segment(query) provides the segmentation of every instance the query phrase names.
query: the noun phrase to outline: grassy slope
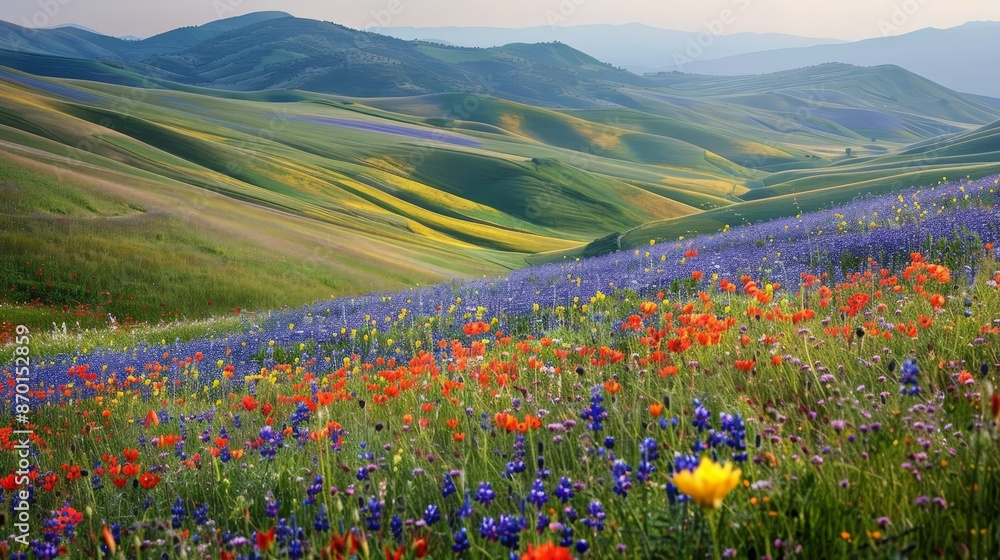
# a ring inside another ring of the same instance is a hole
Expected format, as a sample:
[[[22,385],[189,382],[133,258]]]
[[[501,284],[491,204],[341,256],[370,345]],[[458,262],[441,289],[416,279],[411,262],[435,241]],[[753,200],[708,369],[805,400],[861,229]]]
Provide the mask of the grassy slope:
[[[807,210],[856,196],[947,176],[989,173],[996,149],[995,128],[971,129],[997,115],[996,109],[944,89],[896,68],[868,69],[831,65],[778,75],[727,79],[672,75],[659,78],[658,90],[629,85],[617,96],[628,108],[556,111],[465,93],[372,99],[342,98],[298,91],[224,92],[179,86],[174,90],[131,89],[92,82],[42,79],[7,70],[3,90],[1,139],[83,162],[145,180],[187,186],[195,197],[207,192],[285,213],[301,232],[318,223],[348,231],[365,249],[374,241],[392,246],[385,253],[424,275],[467,274],[520,266],[529,254],[533,263],[577,254],[584,243],[616,231],[628,231],[624,245],[788,214],[793,208]],[[608,68],[554,45],[542,50],[510,45],[502,50],[509,57],[540,57],[536,63],[580,65],[581,71],[606,75]],[[870,131],[856,119],[892,99],[880,122],[898,127],[878,144],[864,146],[862,158],[843,159],[843,146],[857,146]],[[420,44],[416,50],[450,63],[475,64],[498,54],[469,50],[461,52]],[[69,60],[67,72],[99,77],[100,64]],[[945,131],[959,131],[947,145],[924,141]],[[132,73],[114,70],[128,85],[138,85]],[[338,276],[366,267],[337,264]],[[369,286],[380,287],[373,269],[364,273]],[[947,103],[926,104],[934,95]],[[341,288],[351,292],[358,285],[348,282]],[[49,159],[59,169],[67,162]]]
[[[653,219],[694,212],[695,208],[625,181],[635,176],[662,180],[663,172],[652,165],[636,172],[611,155],[599,158],[601,170],[627,171],[622,178],[568,165],[572,151],[509,135],[447,132],[463,145],[405,136],[436,133],[419,118],[308,94],[285,96],[270,94],[207,96],[192,92],[125,89],[109,84],[41,79],[9,71],[17,81],[0,83],[4,121],[0,134],[6,152],[0,172],[5,191],[2,283],[11,302],[40,297],[49,303],[89,304],[83,323],[103,324],[105,311],[132,318],[191,317],[236,307],[267,308],[313,300],[333,294],[358,293],[518,267],[526,254],[570,247],[609,231],[626,229]],[[401,134],[316,123],[318,117],[369,125],[401,127]],[[45,325],[52,309],[27,312]],[[33,278],[38,263],[46,265],[41,278]],[[92,278],[90,290],[80,278]]]
[[[51,321],[81,320],[84,325],[107,323],[104,313],[139,319],[189,317],[228,312],[231,308],[268,309],[343,294],[398,288],[485,270],[482,261],[428,246],[410,249],[318,221],[295,219],[290,215],[193,189],[185,184],[141,179],[6,144],[0,167],[4,191],[0,213],[5,217],[0,232],[5,298],[14,302],[37,298],[46,303],[79,302],[90,306],[62,314],[60,305],[19,312],[17,319],[46,326]],[[5,311],[5,321],[15,318]]]

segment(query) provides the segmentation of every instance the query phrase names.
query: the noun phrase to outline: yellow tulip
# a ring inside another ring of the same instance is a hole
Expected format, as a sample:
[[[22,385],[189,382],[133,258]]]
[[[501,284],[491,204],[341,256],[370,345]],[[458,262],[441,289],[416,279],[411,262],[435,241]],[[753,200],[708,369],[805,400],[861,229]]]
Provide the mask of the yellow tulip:
[[[708,457],[702,457],[700,464],[694,471],[682,471],[674,475],[672,481],[679,491],[689,496],[697,503],[704,507],[717,509],[721,507],[723,498],[740,483],[742,473],[740,469],[733,469],[732,462],[721,465],[713,461]]]

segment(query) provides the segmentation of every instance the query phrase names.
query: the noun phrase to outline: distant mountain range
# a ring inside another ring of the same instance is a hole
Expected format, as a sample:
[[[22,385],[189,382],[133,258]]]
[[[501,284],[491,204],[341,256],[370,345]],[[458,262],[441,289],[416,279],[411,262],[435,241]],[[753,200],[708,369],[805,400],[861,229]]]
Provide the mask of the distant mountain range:
[[[378,32],[404,39],[418,39],[458,45],[483,47],[514,42],[533,42],[560,41],[602,60],[637,73],[681,71],[688,73],[718,75],[764,74],[832,62],[869,66],[892,64],[900,66],[958,91],[1000,98],[1000,74],[984,70],[1000,67],[1000,22],[974,22],[948,29],[923,29],[902,35],[851,42],[776,34],[741,33],[729,35],[713,35],[710,30],[686,32],[653,28],[640,24],[616,25],[588,25],[569,27],[546,26],[518,29],[483,27],[402,27],[378,28]]]
[[[516,29],[492,27],[395,27],[373,28],[368,30],[406,40],[419,40],[459,46],[484,48],[514,43],[526,43],[561,42],[601,60],[639,74],[675,69],[675,55],[680,60],[712,59],[747,53],[784,48],[843,43],[837,39],[810,38],[774,33],[740,33],[729,35],[713,35],[710,30],[690,32],[657,28],[638,23],[620,25],[601,24],[572,26],[542,26]]]
[[[946,29],[928,28],[897,36],[870,39],[846,44],[777,49],[710,60],[697,61],[685,68],[687,72],[718,75],[762,74],[830,62],[838,62],[867,66],[895,64],[955,90],[1000,98],[1000,73],[995,71],[1000,65],[1000,22],[972,22],[957,27]]]
[[[833,62],[864,66],[897,65],[958,91],[1000,98],[1000,73],[979,70],[1000,67],[1000,22],[975,22],[948,29],[925,29],[902,35],[854,42],[776,34],[713,34],[714,29],[693,32],[659,29],[636,23],[623,25],[544,26],[519,29],[484,27],[388,27],[362,32],[327,22],[296,18],[282,11],[260,12],[174,30],[142,40],[108,37],[77,25],[35,30],[0,21],[0,63],[10,62],[10,53],[45,55],[98,60],[148,76],[201,86],[234,89],[296,88],[337,94],[367,96],[406,95],[461,91],[484,91],[512,100],[549,106],[598,107],[619,103],[613,92],[618,85],[650,85],[640,74],[677,71],[712,75],[763,74]]]

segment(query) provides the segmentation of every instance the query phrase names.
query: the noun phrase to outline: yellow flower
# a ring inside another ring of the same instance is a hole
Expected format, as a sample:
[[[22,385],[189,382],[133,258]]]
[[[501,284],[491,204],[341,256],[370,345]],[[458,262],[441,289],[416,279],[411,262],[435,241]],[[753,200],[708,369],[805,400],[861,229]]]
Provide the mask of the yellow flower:
[[[697,503],[706,508],[720,509],[724,497],[734,488],[738,485],[742,474],[740,469],[734,469],[731,463],[720,465],[706,456],[702,458],[698,467],[693,471],[682,471],[674,475],[672,480],[675,486],[683,493],[689,496]]]

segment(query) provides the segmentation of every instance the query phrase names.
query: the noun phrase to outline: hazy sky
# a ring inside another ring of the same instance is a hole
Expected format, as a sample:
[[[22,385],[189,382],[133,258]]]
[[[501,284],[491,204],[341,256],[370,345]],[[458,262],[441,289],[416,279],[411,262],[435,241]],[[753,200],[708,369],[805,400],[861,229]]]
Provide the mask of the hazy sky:
[[[703,30],[717,20],[727,19],[727,23],[710,28],[727,34],[746,31],[785,33],[804,36],[838,38],[854,40],[913,31],[925,27],[952,27],[968,21],[1000,20],[1000,3],[996,0],[124,0],[0,0],[0,19],[32,27],[76,23],[107,34],[145,37],[181,26],[198,25],[221,18],[264,10],[280,10],[302,17],[332,21],[356,28],[379,26],[492,26],[517,27],[639,22],[656,27],[693,31]]]

